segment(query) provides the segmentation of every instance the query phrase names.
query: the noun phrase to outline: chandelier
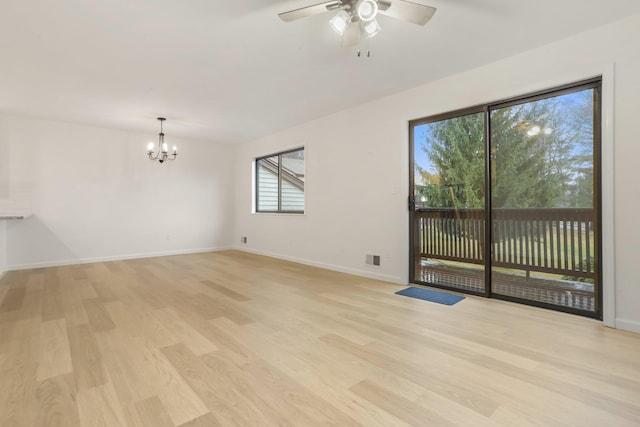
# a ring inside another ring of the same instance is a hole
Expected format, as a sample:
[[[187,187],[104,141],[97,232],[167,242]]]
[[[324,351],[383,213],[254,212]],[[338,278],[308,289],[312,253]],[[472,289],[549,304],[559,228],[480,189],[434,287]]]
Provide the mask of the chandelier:
[[[157,152],[154,152],[154,143],[150,141],[147,147],[147,154],[150,160],[157,161],[161,164],[168,160],[175,160],[177,156],[177,147],[173,145],[173,152],[169,155],[168,149],[168,145],[164,142],[163,123],[167,118],[159,117],[156,119],[160,121],[160,131],[159,136],[158,147]]]

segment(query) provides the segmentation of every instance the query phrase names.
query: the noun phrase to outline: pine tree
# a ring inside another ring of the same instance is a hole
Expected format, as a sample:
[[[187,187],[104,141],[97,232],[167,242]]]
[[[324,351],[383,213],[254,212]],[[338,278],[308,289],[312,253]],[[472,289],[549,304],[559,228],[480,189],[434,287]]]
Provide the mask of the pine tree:
[[[425,186],[423,193],[426,197],[430,206],[464,208],[484,208],[484,130],[482,114],[473,114],[433,123],[429,127],[429,131],[426,135],[422,148],[431,162],[435,165],[437,173],[429,176],[427,171],[420,170]]]

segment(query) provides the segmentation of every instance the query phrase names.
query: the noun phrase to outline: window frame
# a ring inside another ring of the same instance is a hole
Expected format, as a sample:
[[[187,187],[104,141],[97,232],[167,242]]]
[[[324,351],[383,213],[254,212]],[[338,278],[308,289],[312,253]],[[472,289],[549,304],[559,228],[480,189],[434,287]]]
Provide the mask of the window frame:
[[[306,205],[306,180],[303,180],[303,210],[298,210],[282,209],[282,191],[283,169],[283,164],[282,159],[284,155],[295,152],[301,151],[306,154],[305,146],[298,147],[261,156],[254,159],[254,207],[255,205],[254,213],[263,214],[290,214],[301,215],[305,213]],[[260,161],[266,159],[278,156],[278,168],[277,185],[278,189],[277,194],[277,210],[268,210],[260,209],[259,198],[260,194],[259,177],[260,179],[259,167]],[[304,172],[306,177],[306,156],[303,161],[305,168]]]

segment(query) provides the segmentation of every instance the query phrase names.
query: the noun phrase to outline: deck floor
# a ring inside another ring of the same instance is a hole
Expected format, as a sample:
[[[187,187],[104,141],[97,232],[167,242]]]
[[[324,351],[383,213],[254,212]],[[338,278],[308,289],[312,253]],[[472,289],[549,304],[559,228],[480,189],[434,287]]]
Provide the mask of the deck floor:
[[[592,312],[596,312],[596,302],[593,284],[563,280],[531,277],[492,271],[492,292],[497,294],[566,307]],[[484,292],[485,288],[485,278],[483,270],[476,268],[466,268],[459,266],[450,265],[440,262],[423,262],[417,274],[417,280],[427,284],[457,288],[465,291]]]

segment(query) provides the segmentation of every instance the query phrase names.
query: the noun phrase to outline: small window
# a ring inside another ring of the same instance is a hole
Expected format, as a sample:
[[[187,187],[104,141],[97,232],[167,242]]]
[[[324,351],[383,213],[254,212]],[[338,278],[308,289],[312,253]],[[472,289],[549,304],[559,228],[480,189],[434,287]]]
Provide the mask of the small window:
[[[262,157],[256,159],[255,165],[256,189],[256,212],[275,213],[304,213],[305,193],[305,167],[304,148],[299,148]]]

